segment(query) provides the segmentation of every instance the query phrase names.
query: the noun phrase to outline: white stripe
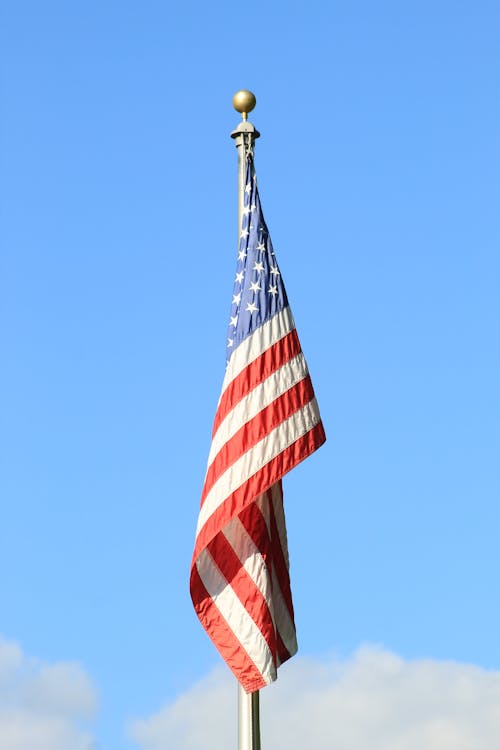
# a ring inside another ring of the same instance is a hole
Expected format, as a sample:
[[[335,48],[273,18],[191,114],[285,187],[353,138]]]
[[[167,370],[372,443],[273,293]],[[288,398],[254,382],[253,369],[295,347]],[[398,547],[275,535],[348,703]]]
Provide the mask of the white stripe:
[[[267,349],[295,328],[292,314],[290,308],[286,307],[261,326],[256,329],[249,337],[243,340],[233,352],[229,361],[223,383],[221,393],[222,395],[231,381],[240,374],[242,370],[259,356]]]
[[[290,655],[294,654],[297,650],[296,630],[283,595],[279,579],[273,564],[271,572],[261,553],[239,519],[235,518],[223,529],[223,533],[248,574],[268,605],[273,623]],[[279,490],[278,485],[274,485],[272,489],[274,509],[279,530],[278,540],[283,548],[282,539],[286,540],[283,552],[286,561],[288,557],[282,499],[282,494]],[[271,534],[269,517],[270,507],[268,493],[263,493],[255,501],[265,520],[268,533]]]
[[[239,518],[234,518],[225,526],[222,532],[231,546],[249,576],[269,607],[273,622],[274,622],[273,605],[273,596],[270,577],[268,573],[268,569],[260,551],[247,531]]]
[[[315,397],[310,402],[290,416],[244,454],[221,475],[208,493],[200,510],[197,528],[197,535],[208,519],[232,492],[242,485],[253,475],[293,443],[312,429],[320,420],[319,411]]]
[[[307,365],[304,356],[300,353],[272,374],[264,381],[257,386],[231,410],[220,424],[213,438],[207,464],[207,471],[215,457],[225,443],[247,422],[255,416],[263,409],[301,380],[305,378],[308,373]]]
[[[204,550],[200,555],[196,564],[201,579],[215,605],[242,646],[261,673],[264,680],[268,683],[276,679],[276,673],[271,652],[264,637],[231,587],[222,574],[208,551]]]

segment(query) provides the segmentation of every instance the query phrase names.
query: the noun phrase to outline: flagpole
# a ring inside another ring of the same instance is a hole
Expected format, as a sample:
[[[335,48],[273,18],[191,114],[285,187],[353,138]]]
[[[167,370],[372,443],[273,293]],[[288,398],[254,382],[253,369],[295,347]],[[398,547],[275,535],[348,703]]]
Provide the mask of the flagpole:
[[[239,90],[233,98],[233,106],[242,116],[242,120],[231,134],[238,151],[238,251],[239,247],[240,232],[242,228],[242,221],[244,202],[244,193],[246,173],[246,158],[248,151],[252,151],[255,139],[259,137],[260,133],[247,118],[249,113],[255,107],[256,99],[252,92],[245,90]]]
[[[237,127],[231,134],[238,151],[238,250],[242,222],[244,203],[244,194],[246,171],[246,155],[253,150],[254,141],[260,134],[248,120],[248,114],[255,107],[256,99],[252,92],[245,90],[239,90],[233,98],[233,106],[242,116],[242,120]],[[261,750],[260,735],[260,721],[259,690],[252,693],[246,693],[242,686],[238,683],[238,750]]]

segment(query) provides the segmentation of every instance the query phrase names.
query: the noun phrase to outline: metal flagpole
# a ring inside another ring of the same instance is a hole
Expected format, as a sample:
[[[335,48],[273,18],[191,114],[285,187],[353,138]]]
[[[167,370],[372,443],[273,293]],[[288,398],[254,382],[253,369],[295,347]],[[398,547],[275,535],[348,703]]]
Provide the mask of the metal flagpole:
[[[249,150],[253,149],[254,141],[260,134],[247,119],[248,114],[255,107],[256,99],[252,92],[245,90],[239,90],[233,98],[233,106],[242,116],[242,120],[237,127],[231,134],[238,151],[238,250],[242,222],[244,203],[244,194],[246,171],[246,157]],[[238,683],[238,750],[261,750],[260,733],[259,690],[249,694]]]
[[[239,247],[240,232],[242,228],[242,220],[244,204],[244,194],[246,171],[246,156],[249,150],[253,149],[254,141],[261,135],[247,118],[249,113],[255,107],[256,99],[252,92],[245,90],[240,90],[233,96],[233,106],[242,116],[242,120],[231,134],[231,138],[235,139],[235,144],[238,150],[238,251]]]

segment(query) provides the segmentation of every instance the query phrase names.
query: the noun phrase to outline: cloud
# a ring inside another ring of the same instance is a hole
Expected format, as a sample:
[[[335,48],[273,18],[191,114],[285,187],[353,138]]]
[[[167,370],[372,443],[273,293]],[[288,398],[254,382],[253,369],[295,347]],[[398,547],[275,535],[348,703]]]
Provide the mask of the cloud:
[[[497,750],[500,733],[500,673],[461,663],[430,660],[406,660],[381,648],[369,646],[361,648],[348,660],[332,658],[322,662],[310,659],[296,658],[283,668],[279,682],[261,692],[261,723],[262,745],[277,750],[367,750]],[[219,668],[173,702],[149,718],[134,720],[129,727],[129,736],[141,750],[158,750],[173,746],[178,750],[214,750],[235,746],[236,728],[236,685],[225,669]]]
[[[85,671],[75,662],[45,663],[25,655],[18,644],[0,638],[0,750],[81,750],[91,750],[95,747],[91,735],[82,727],[82,723],[92,720],[97,710],[97,698],[96,691]]]

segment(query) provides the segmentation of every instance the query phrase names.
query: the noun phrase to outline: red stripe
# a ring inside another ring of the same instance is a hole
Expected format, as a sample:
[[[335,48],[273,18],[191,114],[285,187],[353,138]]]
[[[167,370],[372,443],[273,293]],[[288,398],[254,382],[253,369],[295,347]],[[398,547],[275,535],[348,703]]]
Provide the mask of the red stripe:
[[[191,573],[190,590],[194,607],[203,626],[224,660],[247,692],[251,692],[260,689],[266,685],[262,675],[220,613],[206,589],[199,575],[197,568],[193,566]]]
[[[266,520],[259,505],[254,501],[244,508],[238,516],[254,544],[259,550],[266,564],[268,575],[272,576],[271,540]],[[271,502],[271,489],[262,494],[264,501],[269,506]]]
[[[247,612],[261,632],[269,648],[271,654],[275,655],[276,651],[275,629],[267,603],[261,592],[243,566],[241,561],[223,533],[219,533],[212,539],[207,548],[222,574],[240,600]],[[262,522],[265,527],[265,522],[261,515]],[[258,519],[254,518],[254,522],[258,523]]]
[[[258,495],[264,492],[294,467],[322,445],[326,438],[322,423],[320,422],[265,465],[232,493],[221,504],[208,519],[198,534],[195,543],[193,562],[197,558],[203,549],[210,541],[233,517],[239,513]]]
[[[283,554],[274,511],[274,505],[272,499],[272,491],[270,488],[264,495],[269,510],[270,526],[270,531],[259,506],[254,502],[245,508],[239,515],[240,519],[266,563],[267,573],[272,587],[272,568],[276,571],[279,587],[283,595],[284,601],[293,624],[294,617],[289,574]],[[275,655],[277,666],[292,657],[284,643],[279,632],[279,615],[275,610],[273,613],[276,648]],[[280,502],[283,495],[280,491]]]
[[[274,372],[295,356],[301,352],[299,339],[295,329],[271,346],[252,362],[243,369],[228,385],[221,397],[214,420],[212,438],[225,417],[244,396],[270,376]]]
[[[310,377],[308,376],[289,389],[270,404],[262,409],[257,415],[247,422],[224,444],[213,460],[207,472],[203,489],[201,503],[220,476],[245,453],[253,447],[280,424],[297,411],[302,408],[314,398],[314,393]]]

